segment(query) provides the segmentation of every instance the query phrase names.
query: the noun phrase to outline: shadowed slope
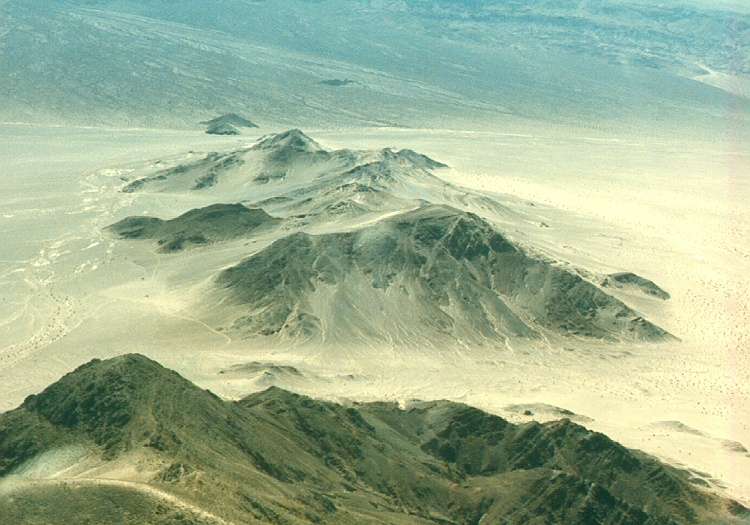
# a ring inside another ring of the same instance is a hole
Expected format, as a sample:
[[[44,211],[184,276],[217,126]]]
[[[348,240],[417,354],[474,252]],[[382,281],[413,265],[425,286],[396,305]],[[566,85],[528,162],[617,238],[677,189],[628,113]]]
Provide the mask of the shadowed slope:
[[[46,504],[61,505],[60,514],[81,523],[93,504],[130,513],[139,524],[154,507],[153,498],[163,500],[160,511],[183,523],[249,522],[310,524],[319,523],[473,524],[481,519],[504,523],[552,522],[578,524],[638,524],[737,523],[747,509],[691,486],[687,475],[568,421],[515,425],[467,406],[446,402],[413,403],[405,410],[386,402],[345,407],[272,388],[235,403],[224,402],[143,356],[131,355],[85,364],[12,412],[0,415],[0,508],[8,504],[9,495],[23,504],[12,509],[21,522],[43,515]],[[68,469],[51,477],[24,478],[24,466],[62,447],[85,446],[101,456],[97,475]],[[139,465],[162,465],[160,473],[125,482],[117,465],[133,464],[146,450],[152,459]],[[68,486],[85,488],[85,499],[64,496]]]

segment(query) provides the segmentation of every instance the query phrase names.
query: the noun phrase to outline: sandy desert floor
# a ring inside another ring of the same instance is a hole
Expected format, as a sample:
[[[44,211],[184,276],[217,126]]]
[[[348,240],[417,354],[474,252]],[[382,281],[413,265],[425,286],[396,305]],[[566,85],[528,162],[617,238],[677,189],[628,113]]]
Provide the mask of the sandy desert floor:
[[[504,204],[533,219],[503,227],[514,240],[599,275],[627,269],[652,280],[671,294],[669,302],[624,295],[623,299],[683,341],[669,344],[596,344],[573,341],[511,346],[502,349],[464,348],[441,353],[412,349],[352,349],[348,355],[260,347],[229,333],[221,333],[191,316],[184,306],[191,300],[170,260],[147,249],[125,248],[101,233],[101,228],[128,215],[147,212],[159,216],[175,215],[195,205],[189,198],[140,201],[116,191],[123,175],[175,159],[234,148],[255,137],[218,138],[198,133],[0,125],[0,387],[0,410],[8,410],[86,360],[129,352],[145,353],[222,396],[238,397],[273,384],[313,396],[352,400],[445,398],[467,402],[517,421],[561,417],[560,407],[573,413],[570,417],[625,444],[693,470],[716,487],[750,504],[750,373],[750,211],[750,144],[738,141],[730,132],[713,140],[625,136],[600,131],[510,122],[496,124],[497,132],[373,129],[305,132],[329,148],[409,147],[452,166],[441,174],[454,183],[499,194]],[[278,371],[252,375],[221,371],[249,361],[294,366],[302,375]]]

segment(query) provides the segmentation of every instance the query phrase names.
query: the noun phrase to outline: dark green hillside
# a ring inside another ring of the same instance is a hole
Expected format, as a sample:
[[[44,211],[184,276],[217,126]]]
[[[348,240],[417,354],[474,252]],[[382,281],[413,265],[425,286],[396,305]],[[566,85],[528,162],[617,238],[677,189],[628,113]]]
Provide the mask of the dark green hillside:
[[[414,402],[404,410],[388,402],[345,406],[316,400],[273,388],[237,402],[225,402],[143,356],[127,355],[105,361],[91,361],[0,418],[0,488],[1,523],[46,523],[52,509],[68,523],[273,523],[308,524],[319,523],[474,524],[478,523],[675,524],[740,523],[747,510],[690,484],[688,475],[567,420],[517,425],[470,407],[448,402]],[[68,478],[63,472],[53,479],[28,478],[22,463],[69,446],[87,447],[98,458],[101,477],[82,474]],[[106,466],[142,460],[144,451],[161,470],[145,479],[123,480]]]

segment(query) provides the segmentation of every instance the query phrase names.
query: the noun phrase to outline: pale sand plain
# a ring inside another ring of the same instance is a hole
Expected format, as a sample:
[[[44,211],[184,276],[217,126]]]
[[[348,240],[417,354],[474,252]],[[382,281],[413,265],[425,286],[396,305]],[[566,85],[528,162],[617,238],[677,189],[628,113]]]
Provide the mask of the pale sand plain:
[[[580,341],[549,341],[542,344],[513,344],[501,349],[461,347],[450,352],[397,348],[352,348],[344,353],[261,346],[230,333],[219,332],[190,313],[206,282],[205,276],[185,275],[173,260],[144,246],[118,243],[102,233],[101,228],[128,215],[147,213],[166,218],[203,204],[196,196],[141,199],[117,192],[121,177],[252,142],[255,136],[218,138],[189,132],[0,126],[0,290],[0,410],[8,410],[85,360],[131,352],[145,353],[218,394],[233,399],[274,384],[316,397],[349,400],[453,398],[518,421],[559,417],[557,406],[573,412],[572,418],[625,444],[693,470],[717,488],[750,504],[750,385],[749,312],[750,300],[750,180],[750,148],[731,134],[709,140],[615,134],[597,130],[508,121],[496,125],[493,133],[446,130],[304,130],[325,146],[333,148],[409,147],[452,166],[439,174],[451,182],[493,193],[522,220],[498,225],[515,241],[598,275],[627,270],[652,280],[673,296],[665,302],[632,294],[619,296],[683,341],[669,344],[598,344]],[[249,361],[294,366],[302,375],[266,371],[256,374],[218,372]],[[229,265],[243,248],[233,245],[194,256],[208,268],[224,257]]]

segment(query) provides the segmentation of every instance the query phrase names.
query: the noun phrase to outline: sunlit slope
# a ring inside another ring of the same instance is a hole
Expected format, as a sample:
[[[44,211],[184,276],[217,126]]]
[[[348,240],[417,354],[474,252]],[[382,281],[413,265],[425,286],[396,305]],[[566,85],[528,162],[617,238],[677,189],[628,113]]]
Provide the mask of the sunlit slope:
[[[50,518],[49,505],[57,505],[56,518],[65,517],[68,522],[116,523],[117,512],[129,514],[129,523],[396,523],[400,524],[475,523],[484,516],[495,522],[518,524],[530,522],[628,524],[738,523],[749,511],[740,505],[693,486],[690,475],[566,420],[518,425],[468,406],[449,402],[413,402],[403,409],[394,403],[342,405],[315,400],[273,388],[233,403],[224,401],[141,355],[127,355],[104,361],[95,360],[77,369],[12,411],[0,415],[0,511],[17,523]]]
[[[676,7],[637,7],[599,3],[480,3],[354,2],[343,0],[288,2],[146,2],[40,2],[6,2],[2,7],[2,118],[29,121],[48,120],[98,124],[167,125],[190,126],[227,111],[242,112],[260,124],[315,126],[340,125],[465,126],[488,127],[504,114],[584,125],[670,128],[702,126],[721,130],[730,112],[741,124],[747,121],[749,99],[728,94],[748,76],[748,16]]]

